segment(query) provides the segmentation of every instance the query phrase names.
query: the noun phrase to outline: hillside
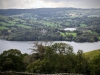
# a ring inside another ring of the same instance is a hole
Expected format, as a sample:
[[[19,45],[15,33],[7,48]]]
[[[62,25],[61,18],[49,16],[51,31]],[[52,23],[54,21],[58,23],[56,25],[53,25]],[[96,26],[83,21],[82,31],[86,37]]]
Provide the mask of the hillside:
[[[100,41],[100,9],[86,9],[68,8],[40,8],[38,9],[8,9],[6,10],[0,9],[0,38],[3,39],[17,41],[44,41],[46,40],[51,41],[49,40],[56,41],[67,41],[84,42],[95,42]],[[74,31],[67,31],[63,30],[66,28],[76,28],[76,30]]]
[[[93,58],[96,56],[100,55],[100,49],[96,50],[94,50],[87,52],[84,53],[85,57],[88,58],[92,59]]]

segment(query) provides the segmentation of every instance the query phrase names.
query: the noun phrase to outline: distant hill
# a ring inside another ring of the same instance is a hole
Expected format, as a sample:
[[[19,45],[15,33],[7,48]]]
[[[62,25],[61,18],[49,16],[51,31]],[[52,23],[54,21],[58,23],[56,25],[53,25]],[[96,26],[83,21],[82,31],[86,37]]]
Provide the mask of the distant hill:
[[[7,16],[12,15],[13,15],[25,13],[30,13],[34,14],[42,12],[44,13],[47,12],[47,13],[54,12],[64,11],[69,10],[75,10],[73,11],[80,10],[87,10],[85,11],[90,10],[91,10],[95,11],[100,10],[100,9],[88,9],[74,8],[39,8],[35,9],[0,9],[0,14],[3,15],[9,15]]]
[[[44,12],[42,13],[49,12],[47,13],[52,12],[56,12],[68,10],[79,10],[76,8],[39,8],[37,9],[5,9],[7,10],[3,9],[0,9],[0,14],[3,15],[14,15],[24,13],[29,13],[36,14],[34,13]]]
[[[84,42],[95,42],[100,41],[100,9],[88,9],[70,8],[39,8],[37,9],[0,9],[0,39],[4,39],[12,41],[42,41],[46,40],[59,41],[67,41]],[[67,31],[63,30],[66,28],[76,28],[76,30],[74,31]]]

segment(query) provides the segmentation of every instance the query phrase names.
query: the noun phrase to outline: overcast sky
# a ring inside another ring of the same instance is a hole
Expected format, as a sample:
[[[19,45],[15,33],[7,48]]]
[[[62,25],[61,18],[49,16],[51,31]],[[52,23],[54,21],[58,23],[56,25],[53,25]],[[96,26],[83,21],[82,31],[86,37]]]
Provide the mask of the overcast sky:
[[[0,0],[0,9],[4,9],[15,8],[19,9],[32,8],[49,8],[64,7],[68,7],[83,8],[100,8],[100,0]]]

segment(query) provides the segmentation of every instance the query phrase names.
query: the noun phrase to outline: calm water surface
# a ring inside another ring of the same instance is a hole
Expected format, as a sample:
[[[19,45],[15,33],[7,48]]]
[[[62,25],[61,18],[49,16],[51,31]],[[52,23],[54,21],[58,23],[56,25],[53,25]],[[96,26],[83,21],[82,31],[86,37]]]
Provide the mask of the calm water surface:
[[[68,31],[73,31],[77,29],[75,28],[66,28],[63,30],[67,31],[70,30]]]
[[[12,41],[0,40],[0,53],[1,53],[5,50],[13,49],[17,49],[21,51],[23,53],[27,53],[31,54],[31,50],[28,49],[31,48],[31,43],[34,43],[34,41]],[[78,43],[74,42],[62,41],[53,41],[56,42],[62,42],[67,43],[73,46],[74,50],[74,52],[76,52],[80,49],[84,51],[85,52],[97,49],[100,49],[100,40],[99,42],[89,43]]]

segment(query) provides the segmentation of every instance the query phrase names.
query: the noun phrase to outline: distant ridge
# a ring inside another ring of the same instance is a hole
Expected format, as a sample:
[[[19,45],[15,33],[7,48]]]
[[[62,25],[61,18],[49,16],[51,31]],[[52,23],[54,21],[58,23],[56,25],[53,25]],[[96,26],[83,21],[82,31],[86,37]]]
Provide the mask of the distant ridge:
[[[86,9],[79,8],[75,8],[69,7],[71,8],[40,8],[32,9],[34,8],[28,9],[0,9],[0,14],[3,15],[14,15],[24,13],[34,13],[32,14],[39,12],[41,12],[39,11],[46,13],[44,12],[49,12],[53,11],[51,12],[59,11],[72,10],[100,10],[100,8],[96,8]]]

